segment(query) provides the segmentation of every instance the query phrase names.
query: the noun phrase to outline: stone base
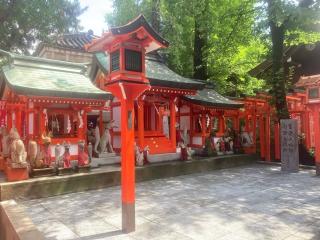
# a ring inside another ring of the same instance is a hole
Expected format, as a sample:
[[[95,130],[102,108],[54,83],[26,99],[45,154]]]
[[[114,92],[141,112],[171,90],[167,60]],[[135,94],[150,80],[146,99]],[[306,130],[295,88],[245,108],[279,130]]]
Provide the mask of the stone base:
[[[125,233],[135,232],[135,203],[126,203],[122,202],[122,231]]]
[[[1,155],[0,157],[0,171],[4,171],[5,165],[5,160]]]
[[[19,181],[29,179],[29,175],[28,170],[27,168],[11,168],[11,166],[7,166],[6,171],[7,180],[10,182],[13,181]]]
[[[71,168],[58,168],[58,175],[69,175],[74,173],[73,169]]]
[[[86,173],[90,172],[91,167],[89,166],[91,165],[87,165],[85,166],[80,166],[76,168],[75,167],[75,172],[78,173]]]
[[[55,168],[44,168],[42,169],[33,169],[31,172],[31,176],[34,177],[39,177],[52,176],[56,175],[56,173],[54,169]]]
[[[316,175],[319,176],[320,176],[320,163],[315,162],[317,163],[315,163],[316,171]]]
[[[281,161],[281,171],[284,172],[291,173],[298,172],[299,170],[299,159],[295,159],[297,161],[294,161],[294,159],[283,159]]]
[[[110,168],[101,168],[101,171],[92,171],[87,174],[75,174],[58,177],[29,179],[28,181],[21,181],[14,183],[0,183],[0,201],[12,199],[28,199],[41,198],[75,192],[79,192],[115,186],[121,184],[121,177],[120,166],[114,166]],[[136,182],[172,177],[189,174],[205,172],[214,170],[246,165],[254,163],[260,158],[256,155],[224,155],[226,156],[197,159],[189,161],[175,161],[150,164],[142,167],[136,168]]]
[[[256,152],[256,150],[254,146],[250,146],[246,147],[243,147],[244,153],[247,154],[255,154]]]

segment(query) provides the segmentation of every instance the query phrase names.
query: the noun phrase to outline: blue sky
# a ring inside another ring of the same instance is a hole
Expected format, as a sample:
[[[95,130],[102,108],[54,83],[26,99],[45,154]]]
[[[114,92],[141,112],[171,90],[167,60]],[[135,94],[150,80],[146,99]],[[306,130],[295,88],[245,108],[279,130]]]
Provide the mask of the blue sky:
[[[105,14],[108,13],[112,12],[112,0],[80,0],[81,6],[83,7],[88,6],[87,10],[84,14],[80,16],[81,25],[84,27],[83,31],[88,31],[86,30],[92,29],[96,35],[101,35],[101,34],[103,30],[107,30],[108,28],[107,24],[105,22]]]

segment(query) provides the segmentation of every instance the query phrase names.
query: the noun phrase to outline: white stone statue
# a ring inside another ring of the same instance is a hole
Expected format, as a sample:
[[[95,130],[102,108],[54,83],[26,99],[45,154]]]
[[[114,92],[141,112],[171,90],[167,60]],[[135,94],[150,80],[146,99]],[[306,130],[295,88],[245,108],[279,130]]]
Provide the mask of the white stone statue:
[[[247,132],[242,132],[241,135],[241,142],[242,146],[247,147],[252,146],[253,144],[253,142],[251,134],[250,134]]]
[[[115,128],[114,124],[114,120],[110,120],[112,121],[108,122],[105,130],[100,140],[100,147],[101,153],[107,152],[112,153],[114,152],[112,145],[111,138],[110,130],[113,128]]]
[[[188,130],[186,126],[183,128],[183,131],[182,138],[185,144],[188,145],[189,141],[189,139]]]
[[[25,147],[23,142],[20,138],[19,133],[18,133],[16,128],[12,128],[10,131],[9,136],[11,142],[10,146],[10,150],[11,162],[13,168],[16,167],[26,167],[27,165],[27,160],[26,162],[27,156],[27,152],[25,151]]]
[[[35,168],[36,168],[36,163],[38,152],[38,146],[36,141],[29,141],[28,146],[28,160],[30,165],[32,169]]]
[[[98,147],[100,143],[100,132],[98,124],[97,123],[95,130],[95,142],[94,149],[94,153],[99,154]]]
[[[63,167],[63,159],[64,147],[62,146],[58,143],[55,147],[55,152],[54,150],[55,156],[55,166],[58,167]]]
[[[138,166],[143,166],[144,162],[144,158],[143,151],[140,151],[140,149],[136,143],[135,144],[134,148],[135,154],[135,158],[137,167]]]
[[[163,133],[167,138],[171,137],[169,135],[169,125],[168,114],[169,116],[167,109],[164,113],[163,118]]]

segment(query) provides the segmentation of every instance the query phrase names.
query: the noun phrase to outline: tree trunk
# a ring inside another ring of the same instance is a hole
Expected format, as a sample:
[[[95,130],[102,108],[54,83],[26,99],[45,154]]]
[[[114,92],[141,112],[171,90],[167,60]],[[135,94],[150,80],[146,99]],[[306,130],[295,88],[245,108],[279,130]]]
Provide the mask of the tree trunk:
[[[159,33],[160,31],[160,0],[152,0],[152,12],[151,21],[152,27],[153,27],[155,31]]]
[[[193,77],[196,79],[205,80],[207,79],[207,63],[205,53],[204,53],[206,45],[206,35],[201,29],[200,23],[199,19],[195,18],[194,43],[194,55],[193,57],[194,73]]]
[[[270,18],[269,24],[271,33],[272,45],[272,63],[273,61],[272,70],[272,81],[271,79],[273,97],[277,113],[278,119],[286,119],[290,118],[286,100],[286,81],[284,71],[283,57],[284,49],[285,26],[285,22],[278,26],[273,19],[275,18],[273,14],[276,14],[273,12],[274,6],[274,0],[268,0],[269,20]]]

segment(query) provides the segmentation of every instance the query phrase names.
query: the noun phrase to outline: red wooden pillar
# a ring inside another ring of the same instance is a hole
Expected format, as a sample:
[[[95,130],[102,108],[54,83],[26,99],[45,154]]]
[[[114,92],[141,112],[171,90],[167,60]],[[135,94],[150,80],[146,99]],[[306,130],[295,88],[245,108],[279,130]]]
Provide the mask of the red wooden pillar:
[[[270,136],[270,127],[271,129],[270,122],[271,118],[270,117],[270,113],[268,112],[266,116],[265,130],[266,136],[266,140],[265,144],[266,146],[266,150],[265,155],[266,161],[271,161],[271,157],[270,144],[271,146],[270,139],[271,141]]]
[[[279,160],[281,159],[280,152],[280,127],[278,122],[277,121],[274,125],[274,136],[275,152],[275,160]]]
[[[15,127],[17,130],[20,136],[21,138],[22,136],[22,123],[21,119],[22,113],[21,115],[21,110],[19,107],[15,112]]]
[[[87,144],[87,123],[88,125],[87,120],[87,112],[85,109],[83,112],[83,117],[82,115],[83,121],[83,125],[84,139]]]
[[[42,134],[46,133],[45,132],[45,121],[44,117],[43,108],[40,108],[38,113],[39,115],[39,139],[41,139]]]
[[[159,107],[159,131],[162,135],[163,131],[163,121],[164,109],[163,107]]]
[[[174,98],[170,98],[170,139],[172,144],[175,149],[176,147],[176,112],[175,107]]]
[[[313,110],[313,123],[314,129],[315,147],[315,159],[316,171],[316,175],[320,175],[320,134],[319,117],[319,112],[315,107]]]
[[[225,124],[224,117],[225,116],[221,115],[219,117],[219,127],[218,134],[216,135],[221,136],[224,134],[225,128]]]
[[[201,131],[202,129],[201,134],[202,132],[201,136],[202,134],[202,144],[204,147],[205,143],[206,133],[207,129],[206,124],[206,115],[203,113],[201,116],[201,124],[202,128]]]
[[[10,109],[7,113],[7,125],[8,131],[10,131],[12,127],[12,112]]]
[[[305,138],[305,142],[307,149],[310,149],[311,147],[311,139],[310,132],[311,134],[310,129],[310,113],[307,111],[305,111],[304,114],[304,128]]]
[[[237,115],[234,119],[235,123],[234,124],[234,128],[238,134],[240,131],[240,126],[239,115]]]
[[[194,121],[193,110],[193,106],[194,105],[190,104],[190,129],[189,140],[189,144],[191,145],[193,144],[193,140],[192,142],[193,139],[194,129]]]
[[[255,111],[254,112],[252,116],[252,124],[253,140],[254,148],[254,152],[256,152],[256,133],[257,117]]]
[[[261,159],[265,159],[265,131],[264,118],[261,114],[260,116],[259,119],[259,132],[260,138],[259,136],[260,140],[260,155]]]
[[[134,231],[135,225],[135,172],[134,149],[134,104],[133,100],[127,100],[123,99],[121,102],[121,165],[122,205],[122,221],[123,229],[127,232]]]
[[[100,136],[102,136],[104,132],[103,123],[103,111],[99,111],[99,126]]]
[[[138,100],[138,141],[141,148],[145,147],[144,146],[144,102],[142,100]]]

